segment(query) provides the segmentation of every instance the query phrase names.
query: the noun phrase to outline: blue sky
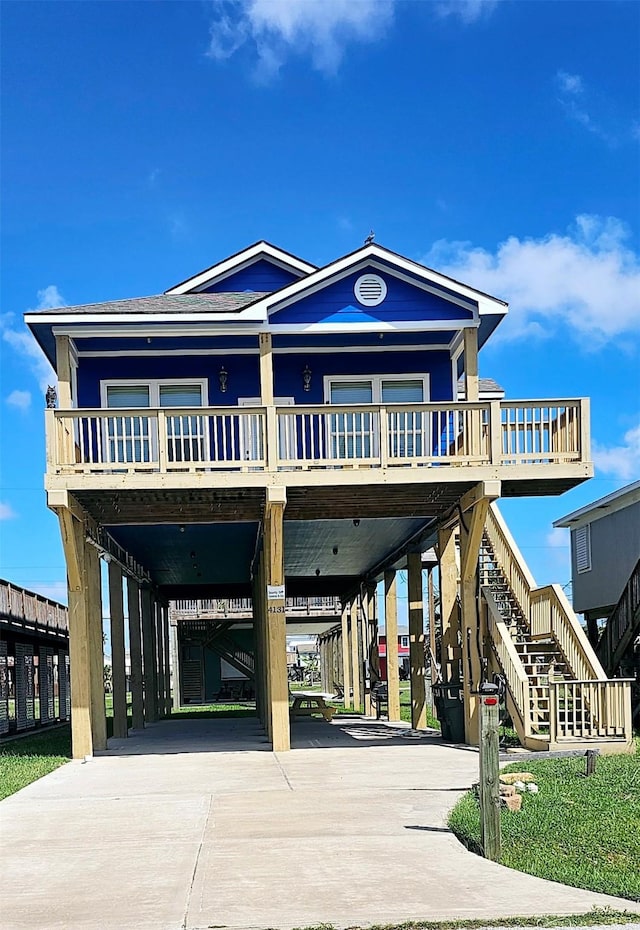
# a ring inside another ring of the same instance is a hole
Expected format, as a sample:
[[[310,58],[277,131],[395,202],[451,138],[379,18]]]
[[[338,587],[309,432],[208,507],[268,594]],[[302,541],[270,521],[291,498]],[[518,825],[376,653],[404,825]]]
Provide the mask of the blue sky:
[[[504,502],[502,509],[539,583],[570,580],[566,531],[551,531],[552,520],[640,476],[640,195],[639,172],[640,4],[633,2],[528,2],[524,0],[249,0],[245,2],[2,3],[2,231],[0,576],[65,600],[65,572],[57,522],[45,506],[43,396],[50,375],[21,320],[26,309],[155,294],[261,237],[320,265],[360,246],[371,228],[378,242],[511,302],[511,315],[481,357],[481,374],[497,378],[510,398],[591,396],[595,479],[561,497]]]

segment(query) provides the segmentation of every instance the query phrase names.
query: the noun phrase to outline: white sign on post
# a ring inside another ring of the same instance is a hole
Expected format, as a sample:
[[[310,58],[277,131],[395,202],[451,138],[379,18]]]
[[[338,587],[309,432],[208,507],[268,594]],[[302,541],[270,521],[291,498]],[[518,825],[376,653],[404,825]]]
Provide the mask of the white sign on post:
[[[281,600],[285,598],[285,585],[267,585],[267,600]]]

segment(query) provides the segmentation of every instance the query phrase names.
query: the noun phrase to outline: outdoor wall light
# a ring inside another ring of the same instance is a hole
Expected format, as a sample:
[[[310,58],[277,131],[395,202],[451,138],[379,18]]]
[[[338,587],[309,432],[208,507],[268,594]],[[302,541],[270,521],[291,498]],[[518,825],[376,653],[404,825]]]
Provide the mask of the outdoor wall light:
[[[334,546],[332,550],[333,554],[333,555],[337,555],[339,550],[338,551],[338,546]]]
[[[354,527],[358,527],[360,524],[360,519],[356,519],[353,519],[353,525]]]
[[[316,576],[320,576],[321,573],[319,568],[316,568],[315,573]]]
[[[303,389],[305,392],[309,392],[311,388],[311,380],[312,372],[307,363],[302,373],[303,381]]]
[[[223,394],[227,391],[228,373],[223,365],[219,373],[219,383],[220,390]]]

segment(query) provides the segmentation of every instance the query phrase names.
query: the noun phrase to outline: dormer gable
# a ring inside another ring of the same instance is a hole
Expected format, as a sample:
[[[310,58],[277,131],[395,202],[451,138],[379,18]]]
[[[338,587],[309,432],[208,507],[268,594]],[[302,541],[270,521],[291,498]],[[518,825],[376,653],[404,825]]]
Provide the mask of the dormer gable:
[[[252,292],[263,293],[271,293],[289,285],[317,270],[317,267],[265,241],[262,240],[206,269],[165,291],[165,295],[177,295],[193,293]]]

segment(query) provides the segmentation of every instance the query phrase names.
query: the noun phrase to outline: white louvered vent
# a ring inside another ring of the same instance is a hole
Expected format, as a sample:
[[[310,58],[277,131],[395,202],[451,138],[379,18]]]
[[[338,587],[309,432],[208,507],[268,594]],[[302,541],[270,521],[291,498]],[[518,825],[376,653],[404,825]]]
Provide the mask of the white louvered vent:
[[[385,282],[380,276],[373,274],[367,274],[359,277],[355,282],[354,291],[356,298],[360,304],[367,306],[376,306],[383,302],[387,294],[387,287]]]
[[[577,528],[574,535],[575,543],[576,566],[578,574],[592,570],[591,569],[590,524]]]

